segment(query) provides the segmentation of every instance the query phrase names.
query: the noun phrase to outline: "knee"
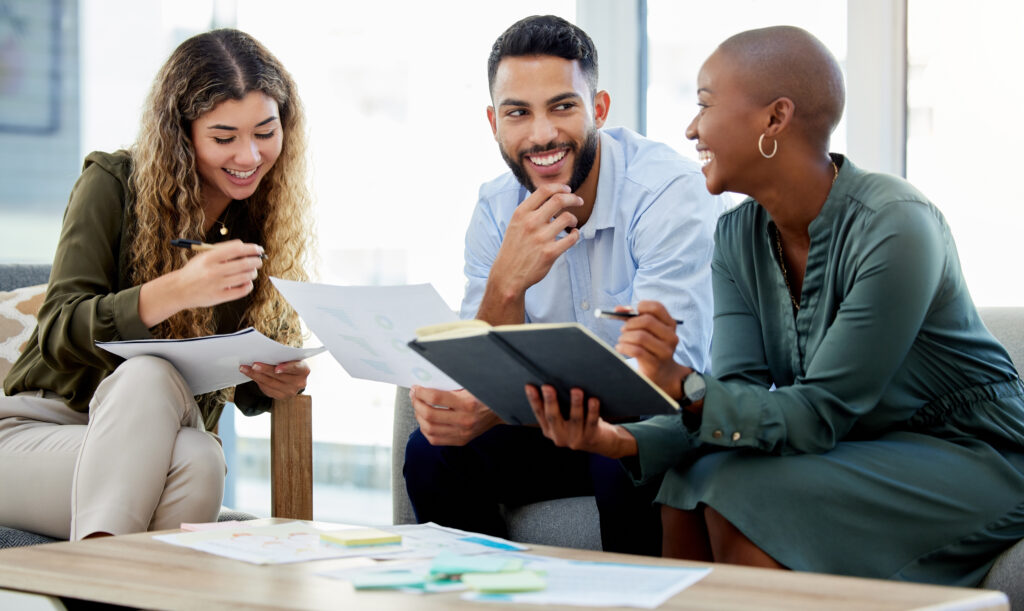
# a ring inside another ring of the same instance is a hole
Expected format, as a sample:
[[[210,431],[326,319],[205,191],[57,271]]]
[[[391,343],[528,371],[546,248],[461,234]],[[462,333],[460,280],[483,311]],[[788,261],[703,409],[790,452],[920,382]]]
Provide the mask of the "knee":
[[[158,357],[147,355],[141,355],[125,360],[115,371],[102,382],[96,394],[114,392],[114,388],[127,389],[136,399],[140,396],[151,396],[159,394],[172,394],[187,395],[191,398],[191,393],[177,369],[168,361]]]
[[[115,369],[114,375],[131,378],[145,384],[158,383],[175,377],[180,378],[180,374],[169,361],[155,356],[147,355],[141,355],[127,359]]]
[[[215,437],[203,431],[184,427],[178,433],[172,455],[171,477],[179,477],[190,495],[194,494],[198,497],[217,496],[215,506],[219,506],[223,490],[226,471],[226,465],[222,448]]]
[[[405,459],[403,467],[403,472],[409,489],[412,490],[418,482],[423,482],[432,479],[432,474],[436,472],[440,457],[439,449],[431,444],[418,428],[410,436],[407,442],[405,453]]]
[[[473,485],[473,482],[465,481],[469,476],[467,472],[467,449],[462,446],[433,446],[418,429],[411,434],[407,443],[403,473],[409,495],[414,501],[426,495],[435,495],[441,487],[451,488],[452,486]]]
[[[148,406],[156,409],[164,405],[171,405],[180,408],[193,402],[191,392],[178,371],[169,361],[158,357],[145,355],[129,358],[116,368],[113,373],[101,382],[95,393],[89,411],[94,412],[104,406],[126,404],[131,406],[131,413],[137,413],[146,410]]]

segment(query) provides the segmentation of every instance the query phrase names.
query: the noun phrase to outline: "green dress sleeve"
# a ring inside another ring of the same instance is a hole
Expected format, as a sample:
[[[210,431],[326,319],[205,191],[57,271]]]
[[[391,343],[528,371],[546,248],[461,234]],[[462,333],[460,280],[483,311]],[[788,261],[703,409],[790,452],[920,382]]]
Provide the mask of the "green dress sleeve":
[[[54,259],[47,295],[39,313],[38,328],[38,345],[43,361],[55,371],[71,371],[85,366],[114,369],[121,359],[95,346],[95,341],[150,338],[151,334],[139,317],[138,306],[140,287],[119,288],[119,258],[122,223],[126,196],[123,183],[96,163],[86,167],[72,192]]]
[[[791,383],[769,391],[771,380],[765,356],[764,342],[784,342],[784,329],[766,328],[754,301],[736,285],[738,261],[731,260],[725,250],[716,259],[713,272],[717,313],[713,357],[715,377],[706,377],[707,389],[699,437],[702,442],[731,447],[751,447],[776,454],[821,453],[833,448],[849,432],[859,418],[876,408],[884,391],[904,361],[940,288],[952,246],[948,241],[944,223],[935,210],[919,202],[894,202],[859,217],[842,247],[841,262],[828,268],[844,275],[833,286],[845,293],[814,354],[806,356],[804,372]],[[825,263],[808,261],[808,275],[813,265]]]

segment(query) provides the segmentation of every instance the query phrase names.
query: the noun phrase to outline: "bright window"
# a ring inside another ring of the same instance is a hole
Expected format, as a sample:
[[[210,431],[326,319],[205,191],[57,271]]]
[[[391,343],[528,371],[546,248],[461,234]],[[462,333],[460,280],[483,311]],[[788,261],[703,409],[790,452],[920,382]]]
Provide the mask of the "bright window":
[[[78,62],[67,62],[80,99],[65,98],[67,108],[79,103],[78,158],[50,171],[60,194],[49,208],[28,211],[13,233],[33,237],[24,241],[35,249],[23,260],[50,261],[67,195],[88,151],[121,149],[135,141],[141,106],[159,67],[179,42],[212,26],[238,26],[264,43],[294,76],[307,111],[319,252],[318,280],[338,284],[432,283],[454,310],[461,301],[463,236],[481,184],[506,170],[487,123],[486,61],[494,39],[518,18],[540,13],[575,18],[576,0],[530,0],[509,5],[482,4],[475,0],[346,2],[246,0],[58,0],[64,26],[78,32]],[[390,457],[394,386],[351,379],[326,353],[313,359],[308,391],[314,399],[314,512],[317,519],[379,524],[390,522]],[[234,480],[234,508],[265,515],[269,508],[268,449],[269,417],[236,417],[238,460],[230,469]],[[10,185],[0,184],[0,209],[9,221],[25,206],[15,198]],[[12,260],[10,252],[0,249],[0,260]],[[22,256],[27,249],[10,249]]]
[[[647,136],[669,144],[682,154],[697,160],[694,143],[686,139],[685,130],[697,110],[696,80],[701,65],[720,43],[730,36],[745,30],[776,25],[792,25],[806,29],[820,39],[833,53],[841,64],[845,64],[847,35],[845,1],[781,0],[768,3],[755,0],[729,0],[701,3],[685,3],[672,0],[648,0],[648,57],[649,84],[647,92]],[[831,151],[846,152],[845,119],[833,134]]]
[[[1024,253],[1020,233],[1024,223],[1024,197],[1012,187],[1014,176],[1019,176],[1019,148],[1024,139],[1024,127],[1017,116],[1024,105],[1024,82],[1019,76],[1018,60],[1024,56],[1024,39],[1020,36],[1024,17],[1024,4],[990,1],[966,3],[949,0],[911,0],[908,5],[908,109],[907,178],[943,211],[954,234],[964,272],[974,300],[978,305],[1013,306],[1024,304],[1024,287],[1018,267]]]

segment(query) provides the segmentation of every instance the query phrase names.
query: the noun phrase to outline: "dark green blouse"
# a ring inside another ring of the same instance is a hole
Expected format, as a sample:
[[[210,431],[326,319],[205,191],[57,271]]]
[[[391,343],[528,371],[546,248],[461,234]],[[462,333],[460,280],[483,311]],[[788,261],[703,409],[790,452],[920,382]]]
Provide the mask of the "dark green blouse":
[[[713,266],[715,313],[711,375],[706,376],[707,390],[698,437],[701,443],[730,447],[749,447],[776,454],[825,452],[843,438],[866,438],[894,427],[910,426],[968,389],[1006,385],[999,393],[1021,394],[1016,371],[1006,351],[984,326],[966,288],[952,235],[939,210],[907,182],[889,175],[866,173],[841,158],[842,169],[822,210],[809,227],[811,241],[799,309],[795,316],[774,247],[774,224],[762,206],[750,199],[720,217]],[[997,444],[1024,450],[1024,411],[1017,409],[1007,415],[968,411],[957,416],[968,429]],[[660,471],[670,466],[661,458],[648,466]],[[648,425],[630,425],[643,440]]]
[[[939,210],[903,179],[862,171],[837,155],[840,172],[822,209],[809,227],[810,243],[799,309],[795,314],[776,254],[773,220],[757,202],[748,200],[719,218],[712,266],[715,309],[711,372],[706,375],[707,391],[699,424],[686,423],[678,416],[661,416],[626,426],[638,440],[639,457],[624,462],[638,481],[666,473],[657,502],[688,510],[704,505],[713,507],[770,556],[792,569],[965,585],[977,583],[1000,551],[1024,537],[1024,388],[1007,353],[984,326],[966,288],[952,235]]]

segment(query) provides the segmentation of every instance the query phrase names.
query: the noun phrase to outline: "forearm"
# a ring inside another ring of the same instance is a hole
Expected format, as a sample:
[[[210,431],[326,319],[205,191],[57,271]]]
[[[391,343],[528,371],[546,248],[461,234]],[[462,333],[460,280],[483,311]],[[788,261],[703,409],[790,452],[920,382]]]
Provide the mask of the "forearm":
[[[138,307],[140,320],[148,327],[152,328],[187,307],[181,297],[187,293],[187,287],[182,284],[180,275],[176,272],[171,272],[143,284],[140,291]]]
[[[521,290],[515,287],[507,286],[493,277],[488,278],[481,302],[475,317],[492,325],[511,324],[517,324],[525,322],[525,289]]]
[[[614,435],[609,436],[607,447],[598,452],[607,457],[615,459],[619,459],[636,456],[638,453],[638,445],[635,436],[627,429],[622,426],[615,425],[612,429]]]

